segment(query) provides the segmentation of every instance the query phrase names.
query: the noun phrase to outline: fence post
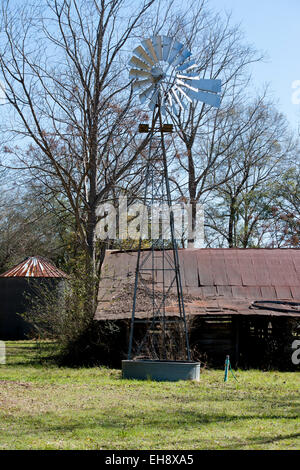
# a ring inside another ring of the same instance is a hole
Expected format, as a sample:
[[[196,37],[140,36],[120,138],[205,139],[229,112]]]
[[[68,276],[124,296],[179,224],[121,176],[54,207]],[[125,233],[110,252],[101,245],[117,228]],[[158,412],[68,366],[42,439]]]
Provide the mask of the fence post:
[[[4,341],[0,341],[0,364],[5,365],[6,363],[6,346]]]
[[[229,356],[230,355],[227,355],[225,361],[225,369],[224,382],[227,382],[228,378],[228,372],[230,363]]]

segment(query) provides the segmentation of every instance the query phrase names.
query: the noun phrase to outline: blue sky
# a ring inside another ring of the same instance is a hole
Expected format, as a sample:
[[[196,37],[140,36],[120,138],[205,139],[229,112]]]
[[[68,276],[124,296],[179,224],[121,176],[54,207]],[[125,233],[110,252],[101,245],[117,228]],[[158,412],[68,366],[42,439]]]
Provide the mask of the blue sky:
[[[270,83],[273,98],[278,101],[278,107],[288,118],[294,128],[300,123],[300,104],[292,104],[292,95],[296,90],[292,90],[292,83],[296,80],[300,81],[300,0],[209,0],[208,5],[217,11],[227,10],[232,12],[233,23],[240,23],[246,39],[250,43],[254,45],[257,49],[266,53],[267,57],[266,62],[253,66],[253,75],[255,86],[259,87],[265,83]]]

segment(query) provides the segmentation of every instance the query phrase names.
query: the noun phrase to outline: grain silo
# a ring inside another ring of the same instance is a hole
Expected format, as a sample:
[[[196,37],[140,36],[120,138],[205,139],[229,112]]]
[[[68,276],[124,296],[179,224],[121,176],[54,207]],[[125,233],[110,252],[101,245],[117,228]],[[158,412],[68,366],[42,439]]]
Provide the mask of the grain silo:
[[[18,340],[25,339],[30,331],[30,325],[19,315],[25,312],[28,304],[28,296],[32,296],[37,288],[47,287],[56,288],[69,276],[56,267],[47,259],[37,256],[27,258],[17,265],[0,275],[0,340]]]

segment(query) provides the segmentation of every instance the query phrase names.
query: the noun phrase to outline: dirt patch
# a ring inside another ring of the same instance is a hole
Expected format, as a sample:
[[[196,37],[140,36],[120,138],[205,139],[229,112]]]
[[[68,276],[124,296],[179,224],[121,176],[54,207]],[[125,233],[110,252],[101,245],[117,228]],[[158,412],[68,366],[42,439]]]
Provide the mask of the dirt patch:
[[[32,384],[27,382],[23,382],[10,380],[1,380],[0,378],[0,387],[7,385],[8,387],[11,385],[13,385],[15,387],[32,388]]]

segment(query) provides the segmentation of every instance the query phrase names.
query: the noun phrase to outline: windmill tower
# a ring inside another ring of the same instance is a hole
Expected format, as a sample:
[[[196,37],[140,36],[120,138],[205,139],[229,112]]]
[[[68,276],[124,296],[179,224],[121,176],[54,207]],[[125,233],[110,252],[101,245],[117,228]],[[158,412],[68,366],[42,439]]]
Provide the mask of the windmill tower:
[[[151,127],[147,124],[140,124],[139,128],[140,132],[149,132],[149,147],[146,172],[143,206],[148,208],[141,217],[145,224],[150,212],[152,230],[154,222],[154,207],[164,208],[158,211],[160,217],[159,228],[155,236],[151,235],[151,248],[147,251],[142,250],[142,236],[140,236],[137,257],[128,356],[128,360],[123,362],[123,376],[127,377],[144,378],[149,375],[155,378],[162,379],[169,374],[162,372],[162,365],[179,363],[191,364],[191,357],[182,287],[176,228],[169,177],[169,165],[166,138],[166,134],[173,132],[173,125],[166,122],[168,118],[173,122],[175,116],[187,109],[190,104],[200,101],[214,107],[220,107],[221,80],[201,79],[197,73],[198,66],[191,58],[191,52],[175,39],[165,36],[157,36],[144,40],[133,52],[134,54],[130,61],[130,78],[134,79],[133,89],[138,91],[141,104],[147,104],[152,113]],[[148,366],[151,362],[160,370],[159,374],[144,369],[146,360]],[[141,315],[139,305],[141,301],[146,302],[147,312]]]

